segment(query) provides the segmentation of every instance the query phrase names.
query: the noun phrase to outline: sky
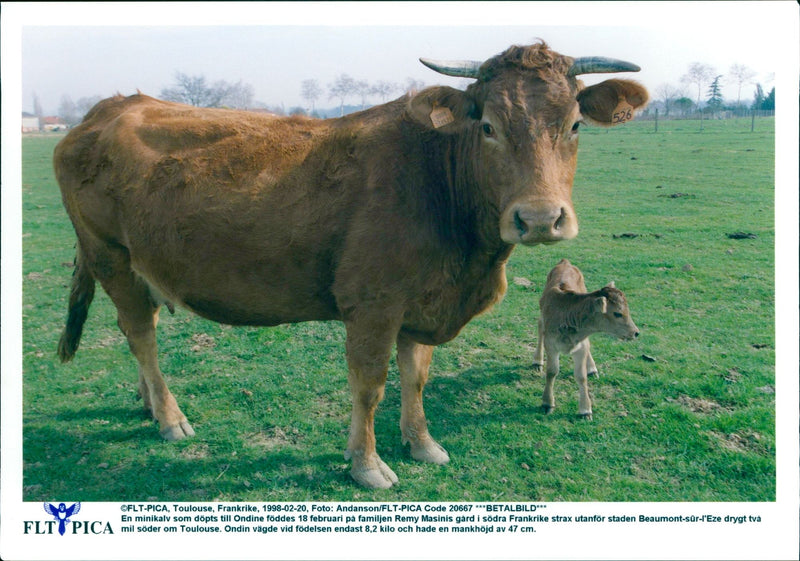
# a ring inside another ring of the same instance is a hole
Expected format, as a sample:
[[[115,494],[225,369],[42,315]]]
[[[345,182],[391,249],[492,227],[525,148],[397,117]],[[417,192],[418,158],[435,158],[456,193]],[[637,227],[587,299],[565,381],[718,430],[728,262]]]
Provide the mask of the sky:
[[[419,64],[418,57],[484,60],[513,44],[529,44],[541,37],[559,52],[572,56],[607,56],[630,60],[643,68],[635,77],[649,88],[655,98],[662,83],[682,88],[681,79],[692,62],[709,64],[723,77],[725,99],[737,99],[737,85],[724,77],[732,64],[742,64],[753,70],[766,91],[771,89],[781,59],[774,54],[797,46],[797,40],[776,31],[775,21],[798,15],[795,2],[614,2],[338,3],[157,3],[145,4],[62,3],[29,5],[20,18],[20,78],[22,110],[32,111],[34,95],[38,97],[46,114],[55,114],[64,94],[73,99],[141,92],[158,97],[162,89],[173,85],[175,72],[205,76],[208,82],[222,80],[253,85],[254,99],[270,106],[308,106],[301,96],[301,81],[315,78],[325,90],[316,106],[331,107],[338,103],[328,98],[327,87],[341,73],[373,83],[379,80],[402,82],[410,77],[428,84],[463,85],[464,80],[441,76]],[[756,84],[744,85],[740,98],[751,101]],[[686,94],[693,99],[698,95],[695,86],[685,86]],[[586,76],[586,83],[598,82],[604,77]],[[13,5],[3,4],[4,17]]]

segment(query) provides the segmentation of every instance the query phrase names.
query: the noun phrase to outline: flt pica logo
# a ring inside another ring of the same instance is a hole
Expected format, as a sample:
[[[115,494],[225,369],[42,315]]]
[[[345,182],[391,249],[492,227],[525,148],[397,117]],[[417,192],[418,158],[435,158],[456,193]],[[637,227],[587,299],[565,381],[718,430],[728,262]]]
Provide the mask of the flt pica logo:
[[[63,536],[68,533],[73,534],[114,534],[110,523],[98,521],[85,521],[73,520],[71,519],[81,511],[81,502],[76,502],[69,506],[65,503],[59,503],[57,507],[53,503],[44,502],[44,510],[52,519],[44,521],[24,521],[24,534],[47,535],[57,533]]]

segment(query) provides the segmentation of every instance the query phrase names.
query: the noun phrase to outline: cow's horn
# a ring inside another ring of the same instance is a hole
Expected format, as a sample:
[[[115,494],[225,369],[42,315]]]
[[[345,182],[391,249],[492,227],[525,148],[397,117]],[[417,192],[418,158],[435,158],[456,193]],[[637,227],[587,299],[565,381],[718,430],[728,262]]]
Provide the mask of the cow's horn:
[[[419,58],[421,63],[437,72],[445,75],[458,77],[477,78],[479,74],[479,68],[483,63],[479,61],[459,60],[461,61],[437,61],[424,58]]]
[[[633,72],[641,71],[640,67],[632,63],[616,59],[601,57],[580,57],[575,59],[572,66],[566,75],[570,76],[574,76],[582,74],[596,73]]]

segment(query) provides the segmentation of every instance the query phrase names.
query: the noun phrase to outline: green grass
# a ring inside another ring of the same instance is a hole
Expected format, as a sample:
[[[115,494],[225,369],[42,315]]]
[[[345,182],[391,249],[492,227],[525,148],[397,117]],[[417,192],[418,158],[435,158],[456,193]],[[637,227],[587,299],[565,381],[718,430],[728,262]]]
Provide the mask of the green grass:
[[[458,338],[436,350],[425,402],[432,433],[452,455],[447,467],[416,463],[400,443],[398,375],[394,363],[376,422],[379,452],[402,479],[394,489],[375,492],[359,489],[350,479],[342,452],[347,441],[350,403],[341,324],[311,323],[270,328],[231,328],[199,319],[180,309],[173,317],[164,311],[159,329],[161,362],[171,388],[198,435],[177,443],[165,443],[135,397],[137,373],[108,297],[98,289],[79,352],[72,364],[60,365],[54,352],[65,317],[75,237],[62,206],[50,163],[55,135],[23,138],[23,222],[24,498],[30,502],[68,496],[76,500],[218,500],[667,501],[775,501],[775,335],[773,187],[774,121],[759,119],[752,134],[747,120],[707,121],[701,133],[696,122],[660,122],[657,135],[651,123],[635,122],[613,130],[583,129],[574,198],[582,230],[577,239],[552,246],[515,249],[508,267],[509,289],[504,302],[469,324]],[[557,410],[547,417],[538,410],[544,381],[531,368],[539,296],[548,270],[564,256],[582,269],[591,291],[613,279],[627,295],[642,337],[627,343],[596,335],[591,342],[602,377],[589,381],[594,403],[594,422],[577,420],[577,393],[568,359],[556,384]],[[730,240],[726,234],[740,231],[755,234],[755,239]],[[517,276],[530,280],[532,287],[514,283]]]

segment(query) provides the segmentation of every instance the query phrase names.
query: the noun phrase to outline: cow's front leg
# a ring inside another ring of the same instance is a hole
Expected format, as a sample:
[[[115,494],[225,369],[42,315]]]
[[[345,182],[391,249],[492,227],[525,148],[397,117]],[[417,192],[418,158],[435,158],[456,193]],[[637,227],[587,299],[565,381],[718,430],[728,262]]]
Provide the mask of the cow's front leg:
[[[449,454],[429,435],[426,418],[424,413],[422,393],[428,378],[428,372],[432,356],[433,347],[416,343],[401,334],[397,340],[397,359],[401,381],[402,401],[400,425],[403,444],[409,443],[411,448],[411,455],[414,459],[443,465],[449,461]]]
[[[376,409],[383,396],[391,350],[398,330],[383,318],[360,318],[359,320],[346,322],[347,335],[346,348],[353,407],[349,440],[345,457],[352,460],[351,476],[360,484],[373,489],[388,488],[399,481],[397,476],[381,459],[377,453],[374,426],[374,417]]]
[[[588,390],[588,366],[590,355],[588,339],[578,345],[572,353],[574,364],[574,375],[578,386],[579,408],[579,415],[586,420],[592,420],[592,406]]]
[[[551,412],[555,408],[554,391],[554,383],[559,371],[560,363],[558,350],[548,345],[545,350],[546,354],[546,375],[545,386],[542,399],[542,411],[547,414]]]

